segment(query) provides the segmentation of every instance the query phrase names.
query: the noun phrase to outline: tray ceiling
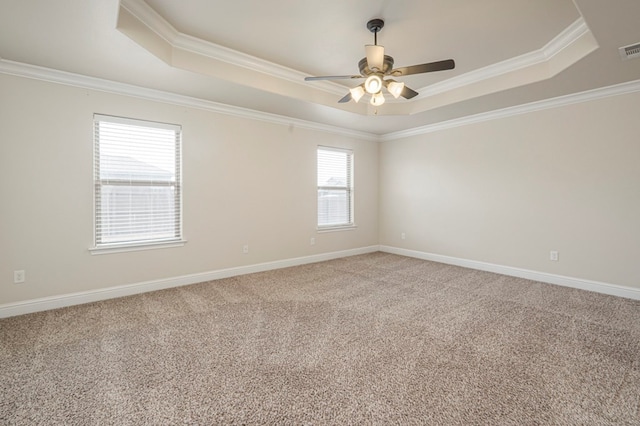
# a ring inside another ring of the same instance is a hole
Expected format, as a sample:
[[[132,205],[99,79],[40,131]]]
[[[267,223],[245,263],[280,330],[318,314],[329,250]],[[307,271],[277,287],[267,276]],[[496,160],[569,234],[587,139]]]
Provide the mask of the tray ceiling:
[[[154,89],[228,105],[375,134],[386,134],[471,115],[632,81],[640,78],[640,60],[621,61],[617,48],[640,41],[636,17],[640,15],[640,3],[634,0],[619,0],[614,8],[598,0],[489,0],[477,3],[466,0],[359,0],[353,1],[329,0],[311,5],[305,2],[240,0],[222,3],[205,0],[131,0],[94,2],[5,0],[0,6],[0,57],[3,62],[20,63]],[[383,18],[386,24],[377,39],[399,67],[451,58],[456,60],[456,70],[403,77],[402,81],[421,94],[412,100],[389,101],[377,109],[365,102],[336,103],[355,83],[349,80],[304,82],[304,75],[358,74],[357,62],[364,56],[364,45],[373,41],[365,23],[372,18]]]

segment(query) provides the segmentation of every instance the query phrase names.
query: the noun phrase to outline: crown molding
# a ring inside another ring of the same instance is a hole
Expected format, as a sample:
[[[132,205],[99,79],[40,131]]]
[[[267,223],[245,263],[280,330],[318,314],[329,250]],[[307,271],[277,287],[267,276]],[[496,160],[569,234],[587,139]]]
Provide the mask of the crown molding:
[[[467,116],[432,124],[396,132],[388,133],[380,136],[380,141],[391,141],[453,128],[492,120],[500,119],[547,109],[556,108],[572,104],[580,103],[609,97],[623,95],[633,93],[640,91],[640,80],[635,80],[610,86],[533,102],[516,106],[486,112]]]
[[[211,58],[298,84],[304,84],[304,73],[210,42],[179,32],[143,0],[121,0],[120,6],[133,15],[174,48]],[[537,50],[421,88],[417,91],[421,94],[410,102],[415,102],[425,98],[481,82],[499,76],[534,66],[547,61],[573,44],[590,31],[584,19],[580,17],[544,46]],[[329,81],[315,81],[314,87],[330,93],[341,96],[345,93],[345,86]]]
[[[238,66],[302,85],[306,84],[303,78],[308,75],[299,71],[247,54],[179,32],[143,0],[121,0],[120,5],[173,47],[179,49],[225,62],[233,65]],[[328,81],[318,81],[314,86],[330,93],[343,96],[347,88],[339,84]]]
[[[540,50],[546,59],[550,59],[560,52],[579,40],[586,34],[590,33],[590,30],[583,18],[581,17],[577,19],[577,20],[555,37]]]
[[[584,19],[580,17],[548,43],[540,49],[500,62],[424,87],[417,90],[420,94],[416,99],[417,100],[457,89],[505,74],[531,67],[549,60],[562,51],[576,42],[590,31]]]
[[[273,77],[298,84],[304,84],[304,73],[210,42],[179,32],[150,6],[142,0],[121,0],[120,5],[174,48],[211,58]],[[540,49],[439,82],[419,89],[420,95],[407,103],[416,102],[429,97],[475,84],[499,76],[528,68],[548,61],[587,34],[589,29],[584,19],[580,17]],[[341,97],[345,92],[345,86],[329,81],[316,81],[313,87]]]
[[[120,0],[120,6],[128,11],[139,19],[149,28],[166,41],[172,43],[180,37],[180,33],[159,14],[145,2],[141,0]]]
[[[0,73],[122,95],[148,100],[200,109],[222,114],[296,127],[346,136],[377,142],[391,141],[477,123],[510,117],[517,115],[615,96],[640,92],[640,79],[605,87],[486,112],[467,116],[409,129],[380,135],[268,113],[153,89],[92,77],[7,60],[0,58]]]
[[[421,94],[411,100],[388,100],[393,110],[384,110],[383,115],[410,115],[450,103],[452,99],[461,100],[551,77],[577,60],[578,55],[585,56],[598,46],[584,19],[580,17],[540,49],[476,70],[444,80],[418,90]],[[311,86],[304,81],[304,73],[177,31],[172,25],[143,0],[121,0],[119,5],[122,16],[129,15],[137,22],[117,28],[155,54],[168,55],[160,58],[172,66],[198,72],[207,73],[206,69],[194,69],[200,58],[211,60],[253,73],[257,77],[266,76],[297,86],[290,86],[284,95],[309,101],[310,92],[298,92],[297,87],[304,91],[311,87],[326,94],[343,96],[347,87],[334,81],[317,81]],[[156,35],[164,46],[150,43],[139,35],[145,32]],[[314,98],[314,102],[345,110],[333,100]],[[371,108],[364,110],[350,111],[371,116]],[[496,78],[503,78],[503,83],[496,89]],[[255,82],[254,87],[262,91],[266,88]],[[555,60],[555,66],[540,67]],[[592,43],[584,44],[590,37]]]
[[[220,103],[159,90],[123,83],[32,65],[11,61],[0,58],[0,73],[99,91],[134,97],[147,100],[200,109],[222,114],[311,130],[319,131],[373,141],[379,141],[379,136],[375,134],[279,115]]]

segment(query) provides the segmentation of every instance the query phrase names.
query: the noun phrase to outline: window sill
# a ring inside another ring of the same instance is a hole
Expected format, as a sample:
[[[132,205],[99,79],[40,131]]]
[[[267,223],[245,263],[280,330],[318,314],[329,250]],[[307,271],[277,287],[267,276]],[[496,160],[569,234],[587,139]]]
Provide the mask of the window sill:
[[[331,232],[346,231],[353,230],[357,229],[357,227],[354,223],[350,225],[339,225],[333,226],[317,227],[317,233],[324,233]]]
[[[88,248],[92,255],[97,255],[137,251],[169,248],[185,246],[187,240],[179,240],[177,241],[158,242],[146,243],[122,244],[106,245]]]

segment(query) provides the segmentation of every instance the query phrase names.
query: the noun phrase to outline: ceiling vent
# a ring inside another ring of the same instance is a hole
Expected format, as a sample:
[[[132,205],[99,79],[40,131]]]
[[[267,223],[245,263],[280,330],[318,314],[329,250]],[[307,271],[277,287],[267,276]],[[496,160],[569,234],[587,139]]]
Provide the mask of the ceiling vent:
[[[632,45],[621,47],[619,49],[620,54],[623,60],[626,60],[640,57],[640,43],[637,43]]]

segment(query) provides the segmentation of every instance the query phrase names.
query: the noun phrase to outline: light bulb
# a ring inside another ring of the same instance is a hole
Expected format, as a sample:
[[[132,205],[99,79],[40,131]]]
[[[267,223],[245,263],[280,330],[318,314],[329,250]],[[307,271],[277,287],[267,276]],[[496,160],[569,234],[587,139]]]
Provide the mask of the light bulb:
[[[371,94],[375,94],[379,92],[382,88],[383,83],[381,77],[377,75],[374,74],[369,76],[366,80],[364,84],[364,87],[367,93]]]
[[[371,99],[370,103],[375,106],[379,106],[385,103],[385,99],[382,93],[380,92],[378,92],[371,97]]]
[[[364,96],[365,92],[364,88],[361,85],[354,88],[350,89],[351,96],[352,98],[356,103]]]
[[[387,89],[392,96],[397,99],[401,95],[405,85],[403,82],[399,82],[392,80],[390,80],[387,85]]]

